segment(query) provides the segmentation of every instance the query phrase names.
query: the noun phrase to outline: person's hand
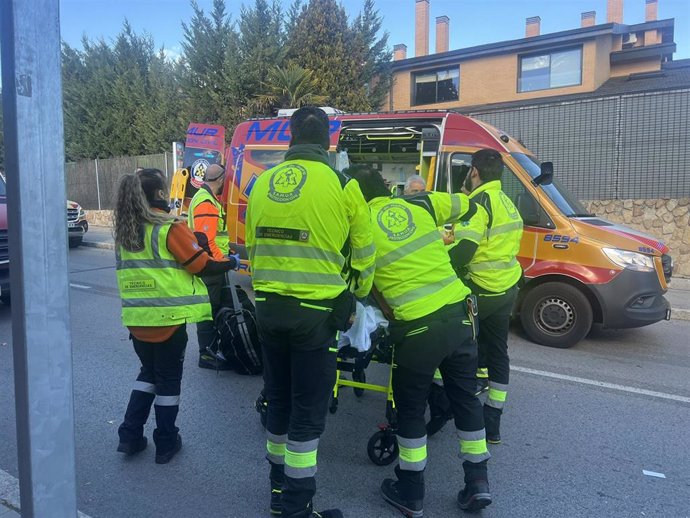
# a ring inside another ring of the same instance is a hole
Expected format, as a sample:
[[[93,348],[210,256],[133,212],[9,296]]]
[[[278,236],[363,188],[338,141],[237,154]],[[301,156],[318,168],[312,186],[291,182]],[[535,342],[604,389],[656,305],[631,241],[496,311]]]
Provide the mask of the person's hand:
[[[466,194],[464,195],[469,195],[470,193],[470,191],[466,189],[464,185],[461,188],[461,193]]]
[[[454,232],[445,232],[442,237],[445,246],[455,243],[455,239]]]
[[[236,271],[240,269],[241,262],[239,253],[234,253],[236,254],[231,254],[227,257],[234,260],[234,265],[233,269]]]

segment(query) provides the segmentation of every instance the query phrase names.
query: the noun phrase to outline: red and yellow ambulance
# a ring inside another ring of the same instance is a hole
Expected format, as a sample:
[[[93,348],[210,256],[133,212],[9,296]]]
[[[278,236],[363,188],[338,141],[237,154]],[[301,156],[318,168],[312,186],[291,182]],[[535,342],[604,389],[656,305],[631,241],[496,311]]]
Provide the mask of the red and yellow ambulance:
[[[520,210],[525,226],[519,257],[526,278],[515,309],[526,333],[535,342],[554,347],[570,347],[585,337],[595,322],[609,328],[628,328],[648,325],[670,317],[670,306],[664,295],[673,269],[667,246],[658,240],[588,213],[584,206],[561,186],[546,163],[542,164],[515,139],[480,121],[450,111],[427,111],[366,114],[330,113],[331,153],[333,167],[341,169],[352,163],[366,163],[376,168],[394,184],[401,184],[411,174],[420,174],[427,180],[427,190],[458,192],[469,167],[471,154],[481,148],[493,148],[502,154],[506,165],[502,181],[504,190]],[[256,177],[282,161],[290,140],[289,117],[245,121],[237,127],[224,158],[228,172],[223,198],[228,208],[228,229],[231,241],[238,250],[243,250],[247,201]]]

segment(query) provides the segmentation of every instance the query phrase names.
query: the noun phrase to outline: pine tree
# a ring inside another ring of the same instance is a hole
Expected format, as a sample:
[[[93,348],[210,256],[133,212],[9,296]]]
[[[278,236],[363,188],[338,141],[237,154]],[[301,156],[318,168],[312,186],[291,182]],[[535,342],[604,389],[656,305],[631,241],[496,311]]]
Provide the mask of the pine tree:
[[[251,101],[261,92],[262,86],[270,70],[282,64],[284,57],[284,49],[283,44],[284,36],[282,30],[283,18],[279,0],[275,0],[271,3],[266,0],[256,0],[253,7],[242,7],[239,23],[239,52],[240,64],[238,73],[241,78],[241,92],[242,100],[252,105]]]

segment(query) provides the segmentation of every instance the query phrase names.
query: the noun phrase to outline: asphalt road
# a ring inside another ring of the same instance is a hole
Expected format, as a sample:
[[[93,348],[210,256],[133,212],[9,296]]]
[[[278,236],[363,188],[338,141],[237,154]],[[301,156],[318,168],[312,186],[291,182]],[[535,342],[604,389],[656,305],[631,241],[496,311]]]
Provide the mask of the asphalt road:
[[[594,330],[589,338],[571,350],[548,349],[525,341],[516,329],[510,340],[514,370],[502,432],[504,444],[491,447],[490,474],[494,503],[482,513],[486,517],[690,517],[690,339],[690,322],[671,321],[636,330],[618,331]],[[185,448],[168,466],[153,463],[153,447],[129,461],[115,452],[118,429],[138,363],[120,323],[112,251],[82,248],[70,251],[72,321],[79,509],[94,517],[263,517],[267,515],[267,467],[263,455],[264,438],[253,403],[262,385],[261,379],[201,370],[196,367],[196,338],[191,327],[179,422]],[[320,446],[317,507],[340,506],[348,517],[391,517],[400,516],[382,501],[377,491],[382,478],[392,475],[392,467],[375,467],[366,456],[366,442],[384,417],[384,396],[368,392],[360,400],[344,389],[337,414],[330,417]],[[461,484],[461,462],[457,459],[458,441],[450,425],[430,441],[425,517],[462,516],[454,501]],[[0,442],[0,468],[17,477],[10,310],[0,305]],[[386,369],[372,367],[367,373],[370,380],[385,378]],[[643,475],[643,470],[664,474],[665,478]]]

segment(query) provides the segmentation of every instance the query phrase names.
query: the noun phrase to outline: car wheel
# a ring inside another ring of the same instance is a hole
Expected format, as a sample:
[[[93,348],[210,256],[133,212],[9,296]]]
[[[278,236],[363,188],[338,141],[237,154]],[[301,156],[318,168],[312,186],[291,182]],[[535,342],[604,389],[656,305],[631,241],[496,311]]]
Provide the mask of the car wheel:
[[[577,287],[561,282],[547,282],[531,289],[524,297],[521,308],[520,317],[523,328],[531,340],[542,345],[558,348],[568,348],[573,346],[588,334],[591,328],[593,320],[593,313],[591,305],[587,298]]]
[[[82,244],[83,240],[83,237],[80,237],[76,238],[70,238],[69,241],[69,246],[70,248],[74,248],[78,247]]]

